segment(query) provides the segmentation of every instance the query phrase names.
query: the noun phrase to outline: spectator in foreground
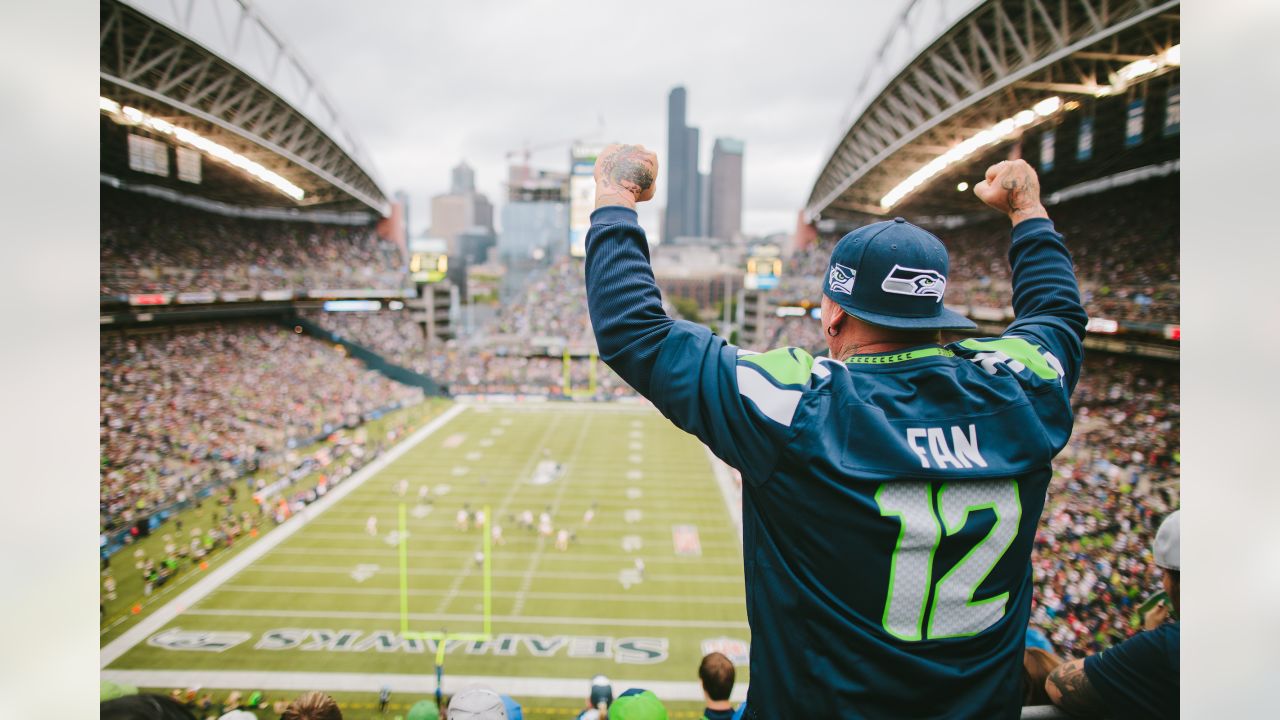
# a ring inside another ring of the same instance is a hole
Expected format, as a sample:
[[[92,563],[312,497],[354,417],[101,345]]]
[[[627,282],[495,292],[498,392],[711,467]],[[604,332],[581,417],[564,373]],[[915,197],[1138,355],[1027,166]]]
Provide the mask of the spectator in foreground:
[[[1052,704],[1050,699],[1045,689],[1046,682],[1052,671],[1062,664],[1063,660],[1052,653],[1037,647],[1029,647],[1024,650],[1023,681],[1024,690],[1023,707],[1048,705]]]
[[[439,720],[439,709],[434,700],[422,700],[415,703],[410,709],[407,716],[407,720]]]
[[[981,200],[1006,215],[1012,226],[1010,253],[1016,318],[1003,335],[942,344],[941,331],[977,327],[943,304],[950,264],[942,240],[900,218],[859,228],[835,244],[825,278],[820,313],[830,356],[818,359],[795,347],[757,354],[737,349],[698,324],[666,317],[635,207],[654,195],[658,158],[640,146],[608,146],[596,160],[596,206],[587,240],[585,272],[589,307],[601,358],[678,427],[694,435],[743,475],[744,566],[752,640],[748,719],[793,716],[798,701],[807,717],[870,716],[1015,717],[1022,693],[1020,668],[1034,587],[1030,557],[1053,470],[1050,462],[1069,441],[1073,420],[1070,398],[1080,374],[1086,321],[1070,254],[1040,201],[1038,175],[1023,159],[994,164],[974,189]],[[973,539],[989,526],[978,508],[993,508],[997,522],[976,550]]]
[[[120,697],[100,703],[100,720],[195,720],[195,716],[179,703],[164,695],[140,694]]]
[[[281,720],[342,720],[342,713],[335,700],[327,694],[316,691],[311,691],[303,694],[290,703],[281,715]]]
[[[607,716],[609,720],[669,720],[667,711],[658,698],[650,691],[637,688],[632,688],[621,694],[610,707]]]
[[[464,689],[452,697],[448,705],[447,720],[508,720],[505,705],[500,695],[492,689],[482,686],[473,686]]]
[[[605,675],[595,675],[591,681],[591,688],[587,702],[587,709],[578,714],[574,720],[602,720],[608,717],[608,710],[614,698],[611,683]]]
[[[507,715],[508,720],[523,720],[523,716],[522,707],[509,695],[505,694],[501,694],[501,699],[504,705]]]
[[[1046,690],[1054,704],[1073,716],[1105,716],[1129,718],[1177,718],[1180,710],[1179,623],[1165,623],[1170,612],[1163,600],[1143,616],[1144,631],[1124,642],[1101,653],[1062,664],[1049,675]],[[1175,613],[1178,609],[1180,584],[1180,511],[1175,511],[1164,520],[1157,533],[1154,544],[1155,564],[1163,570],[1162,584]]]
[[[729,700],[735,681],[735,667],[728,657],[718,652],[711,652],[702,659],[698,672],[706,703],[703,715],[703,720],[732,720],[735,712]]]

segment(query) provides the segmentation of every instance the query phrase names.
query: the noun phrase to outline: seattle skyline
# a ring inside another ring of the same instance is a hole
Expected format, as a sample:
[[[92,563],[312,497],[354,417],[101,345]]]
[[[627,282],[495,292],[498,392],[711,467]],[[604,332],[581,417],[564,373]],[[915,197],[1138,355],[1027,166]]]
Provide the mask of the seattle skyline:
[[[666,183],[665,97],[672,87],[683,84],[691,96],[688,115],[710,134],[743,140],[751,152],[743,176],[743,233],[790,232],[822,166],[843,131],[843,115],[854,99],[856,83],[879,41],[901,9],[900,4],[807,0],[740,13],[740,5],[717,0],[694,4],[657,0],[639,9],[570,0],[557,4],[478,2],[442,4],[411,3],[333,4],[320,13],[309,0],[260,0],[254,7],[279,31],[316,76],[366,150],[375,174],[386,193],[407,192],[412,234],[421,235],[430,225],[430,197],[450,191],[450,170],[464,160],[475,170],[476,190],[503,204],[509,154],[530,147],[533,167],[559,171],[567,165],[569,140],[636,143],[657,151],[663,168],[658,183]],[[657,201],[639,205],[640,221],[652,235],[659,234],[662,188]],[[702,143],[699,166],[709,168],[711,139]],[[602,50],[619,60],[602,61]],[[851,29],[864,41],[851,41]]]

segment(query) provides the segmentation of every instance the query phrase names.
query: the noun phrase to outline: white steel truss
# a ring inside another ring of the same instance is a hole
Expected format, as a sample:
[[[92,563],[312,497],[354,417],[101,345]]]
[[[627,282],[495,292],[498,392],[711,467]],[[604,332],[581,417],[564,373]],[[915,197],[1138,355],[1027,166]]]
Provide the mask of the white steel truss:
[[[100,0],[100,79],[103,95],[123,103],[134,102],[165,110],[176,125],[188,123],[202,132],[216,134],[219,140],[307,190],[303,205],[324,205],[354,200],[385,216],[391,210],[386,196],[368,169],[360,147],[342,125],[333,104],[284,41],[269,28],[248,0],[173,0],[167,4],[169,25],[123,0]],[[224,52],[242,54],[251,46],[257,53],[260,79],[174,26],[191,24],[198,11],[208,12],[212,8],[225,37]]]
[[[1156,54],[1179,42],[1179,0],[986,0],[950,27],[902,68],[865,107],[839,141],[814,185],[804,215],[812,223],[825,213],[884,213],[878,202],[888,190],[926,163],[978,129],[1024,109],[1052,94],[1094,95],[1114,71],[1137,58]],[[902,32],[902,23],[893,28],[880,53]],[[919,0],[903,12],[904,23]]]

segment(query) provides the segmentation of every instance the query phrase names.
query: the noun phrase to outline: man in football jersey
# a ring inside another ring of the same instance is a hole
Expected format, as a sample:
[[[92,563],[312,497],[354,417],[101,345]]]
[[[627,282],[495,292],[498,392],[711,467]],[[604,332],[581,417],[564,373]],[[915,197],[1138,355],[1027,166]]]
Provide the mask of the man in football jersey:
[[[853,717],[1018,717],[1022,658],[1033,587],[1029,557],[1051,474],[1050,461],[1067,443],[1073,425],[1069,398],[1079,376],[1086,319],[1068,251],[1041,204],[1037,174],[1021,159],[995,164],[975,188],[978,198],[1010,218],[1014,321],[1001,336],[941,344],[941,331],[973,329],[973,322],[943,306],[950,260],[940,239],[900,218],[861,227],[835,243],[825,276],[820,316],[830,356],[817,358],[796,347],[755,354],[732,346],[702,326],[665,316],[634,206],[654,196],[657,157],[640,146],[607,147],[596,161],[596,206],[587,240],[586,283],[591,319],[602,359],[677,426],[693,434],[743,476],[743,534],[747,608],[752,637],[747,717]]]

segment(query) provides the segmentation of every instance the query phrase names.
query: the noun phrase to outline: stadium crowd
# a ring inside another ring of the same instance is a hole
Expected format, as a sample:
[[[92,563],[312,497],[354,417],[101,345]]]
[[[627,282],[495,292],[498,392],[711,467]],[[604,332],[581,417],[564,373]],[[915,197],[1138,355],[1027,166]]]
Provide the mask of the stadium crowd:
[[[379,239],[370,227],[231,218],[147,196],[103,186],[101,190],[100,233],[100,295],[109,296],[139,293],[162,293],[331,289],[402,289],[407,278],[399,249]]]
[[[376,353],[389,362],[422,374],[430,374],[431,368],[427,353],[425,334],[420,324],[413,322],[408,310],[388,310],[376,312],[326,312],[318,310],[303,311],[302,316],[349,341],[360,345]]]
[[[103,530],[126,524],[164,504],[193,497],[201,488],[241,476],[291,448],[361,420],[378,411],[421,400],[421,389],[397,384],[366,368],[329,345],[269,323],[246,322],[226,325],[210,325],[155,334],[102,333],[100,363],[100,519]]]
[[[285,720],[343,720],[343,708],[333,696],[321,691],[305,692],[291,700],[279,695],[274,700],[261,690],[244,691],[232,690],[224,696],[202,688],[175,688],[166,695],[140,693],[137,687],[102,680],[100,692],[100,717],[104,720],[257,720],[261,717]],[[393,703],[391,687],[383,687],[378,694],[376,708],[380,717],[390,710],[410,720],[522,720],[525,710],[514,698],[488,685],[470,684],[449,697],[436,692],[436,698]],[[670,716],[665,705],[654,692],[638,687],[615,693],[612,682],[602,674],[591,678],[583,709],[573,716],[577,720],[666,720]],[[697,674],[705,702],[703,720],[736,720],[744,715],[745,703],[735,709],[729,700],[737,677],[733,662],[722,653],[712,652],[702,657]],[[547,712],[549,708],[540,708],[531,712]],[[405,716],[397,712],[407,707]]]
[[[1180,479],[1180,437],[1178,365],[1095,354],[1089,357],[1073,400],[1076,424],[1070,443],[1055,461],[1055,472],[1039,527],[1032,562],[1037,592],[1032,619],[1062,656],[1082,657],[1102,650],[1133,635],[1140,628],[1136,608],[1160,587],[1150,548],[1160,521],[1179,506]]]
[[[1065,236],[1073,257],[1084,303],[1090,316],[1134,322],[1177,323],[1179,319],[1179,256],[1178,175],[1174,175],[1067,201],[1051,207],[1055,225]],[[935,232],[949,249],[951,273],[946,296],[948,305],[1011,311],[1012,299],[1010,270],[1007,255],[1008,220],[994,219],[952,229],[940,229]],[[787,260],[774,297],[787,302],[818,301],[832,243],[825,241],[794,252]],[[800,318],[770,318],[764,336],[786,338],[799,332],[801,340],[820,330]],[[812,347],[792,340],[797,346]]]
[[[579,262],[566,258],[548,267],[545,272],[530,277],[518,298],[511,298],[504,302],[493,325],[488,334],[502,338],[509,338],[519,345],[507,349],[513,351],[521,350],[530,339],[544,337],[562,338],[570,345],[593,344],[593,340],[587,308],[582,266]]]

